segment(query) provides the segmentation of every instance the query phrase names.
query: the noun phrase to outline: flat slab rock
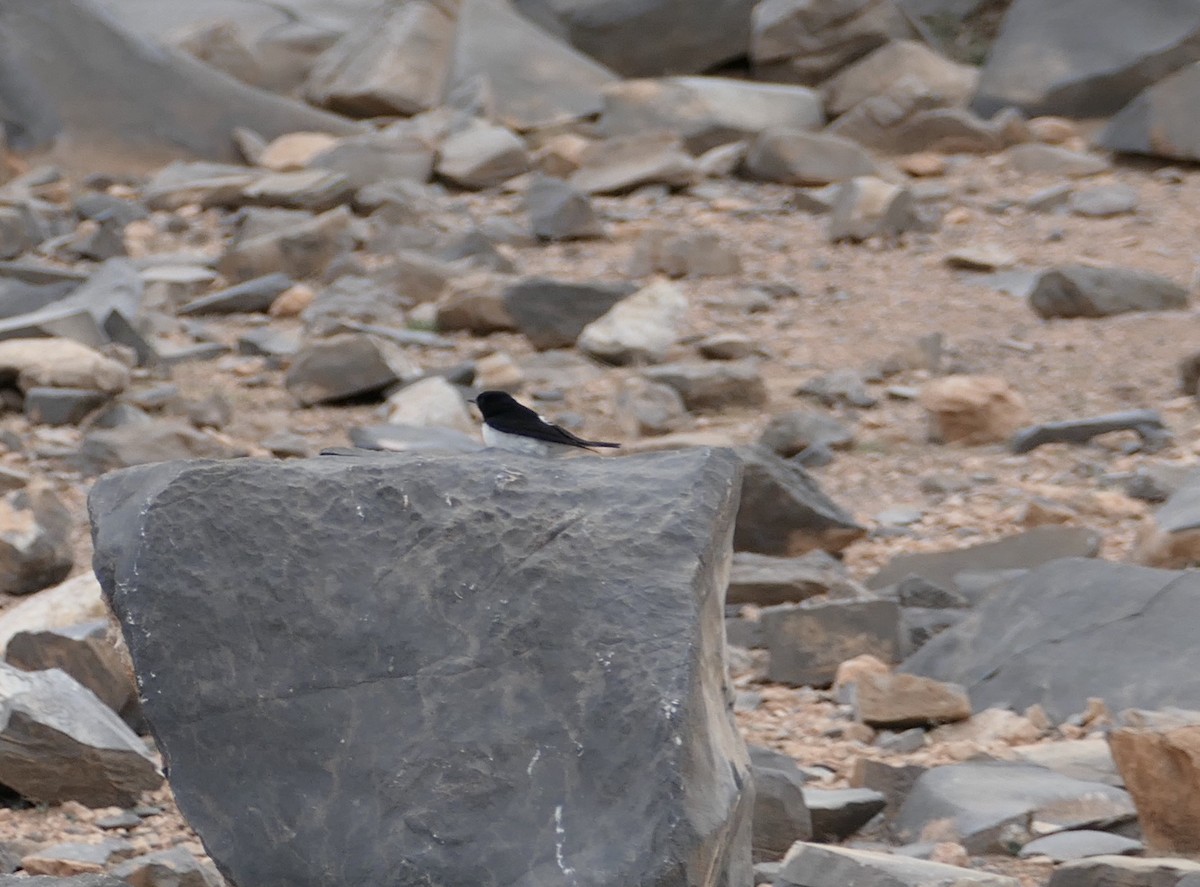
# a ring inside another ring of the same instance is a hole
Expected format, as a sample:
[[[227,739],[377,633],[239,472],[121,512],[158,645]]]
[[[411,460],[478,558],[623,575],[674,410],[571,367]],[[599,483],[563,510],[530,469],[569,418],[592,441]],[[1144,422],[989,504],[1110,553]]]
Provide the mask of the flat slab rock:
[[[798,887],[846,887],[850,885],[865,887],[967,887],[972,884],[981,887],[1019,887],[1016,879],[990,873],[880,852],[797,842],[784,859],[774,884]]]
[[[1193,571],[1170,571],[1073,558],[1044,564],[1013,583],[989,594],[966,619],[935,637],[902,664],[901,671],[964,685],[977,712],[993,706],[1022,710],[1039,703],[1056,724],[1085,708],[1088,698],[1101,697],[1112,710],[1171,706],[1200,708],[1200,677],[1192,663],[1195,644],[1194,627],[1200,619],[1200,575]]]
[[[585,881],[588,885],[722,887],[749,883],[752,782],[746,751],[732,719],[722,652],[723,595],[738,499],[739,462],[730,451],[697,449],[611,460],[587,457],[550,461],[506,453],[402,454],[308,460],[164,463],[105,475],[90,495],[98,577],[123,629],[141,683],[146,718],[168,762],[178,804],[224,875],[241,887],[462,884],[515,886]]]

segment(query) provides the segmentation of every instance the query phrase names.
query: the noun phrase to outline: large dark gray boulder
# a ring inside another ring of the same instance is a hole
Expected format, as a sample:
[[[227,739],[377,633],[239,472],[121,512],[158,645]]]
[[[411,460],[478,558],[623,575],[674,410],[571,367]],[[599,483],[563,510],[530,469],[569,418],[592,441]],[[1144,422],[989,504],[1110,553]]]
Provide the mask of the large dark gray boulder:
[[[578,49],[625,76],[701,73],[746,54],[749,46],[751,12],[758,0],[545,0],[513,0],[518,10],[550,31],[566,38]]]
[[[1113,151],[1148,155],[1177,160],[1200,161],[1200,129],[1194,114],[1180,112],[1180,108],[1189,108],[1200,88],[1200,62],[1194,62],[1147,88],[1114,116],[1097,140],[1098,146]]]
[[[241,887],[460,884],[530,886],[552,883],[737,887],[749,883],[752,786],[747,755],[732,719],[722,651],[723,592],[739,489],[738,459],[726,450],[697,449],[611,460],[587,457],[550,461],[504,453],[376,455],[287,461],[177,462],[108,474],[90,495],[98,577],[122,626],[139,677],[146,717],[168,762],[177,803],[227,877]]]
[[[986,118],[1011,105],[1030,115],[1057,114],[1076,117],[1103,117],[1114,113],[1144,89],[1187,63],[1200,60],[1200,6],[1192,0],[1148,0],[1134,4],[1119,0],[1018,0],[1010,7],[983,70],[972,108]]]
[[[1103,698],[1110,708],[1200,707],[1200,674],[1194,666],[1195,626],[1200,620],[1200,575],[1194,571],[1168,571],[1071,557],[1041,566],[1007,587],[991,592],[966,619],[935,637],[902,664],[902,671],[963,684],[977,712],[988,707],[1010,707],[1018,711],[1038,703],[1055,723],[1085,708],[1090,697]]]
[[[248,127],[268,139],[293,131],[316,130],[348,135],[355,125],[285,98],[246,86],[181,53],[134,35],[90,0],[58,0],[41,3],[0,0],[0,121],[9,146],[21,152],[54,148],[63,160],[84,168],[127,170],[153,166],[173,157],[187,156],[229,161],[239,160],[231,134],[235,127]]]

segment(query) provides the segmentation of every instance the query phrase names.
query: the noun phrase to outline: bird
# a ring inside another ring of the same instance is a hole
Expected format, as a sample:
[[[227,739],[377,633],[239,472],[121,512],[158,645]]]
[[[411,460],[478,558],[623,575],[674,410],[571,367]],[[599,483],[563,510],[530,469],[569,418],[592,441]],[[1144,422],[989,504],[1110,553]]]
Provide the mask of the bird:
[[[541,456],[557,456],[577,449],[616,448],[621,444],[610,442],[584,440],[563,428],[549,422],[533,410],[523,405],[506,392],[488,389],[477,395],[472,402],[477,406],[483,417],[482,437],[488,446],[509,451]]]

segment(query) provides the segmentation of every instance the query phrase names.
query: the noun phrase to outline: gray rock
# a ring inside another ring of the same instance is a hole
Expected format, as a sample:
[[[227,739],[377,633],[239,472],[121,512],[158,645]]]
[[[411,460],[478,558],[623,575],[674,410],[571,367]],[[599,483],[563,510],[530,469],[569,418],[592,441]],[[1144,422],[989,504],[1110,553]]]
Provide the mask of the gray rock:
[[[202,863],[184,848],[178,847],[136,857],[120,864],[112,869],[112,874],[130,884],[136,884],[142,887],[224,887],[224,881],[210,864]]]
[[[783,457],[791,457],[814,445],[824,445],[834,449],[848,449],[854,442],[854,432],[834,416],[809,410],[795,410],[773,417],[761,435],[758,442]]]
[[[929,48],[925,43],[915,40],[895,40],[885,44],[856,62],[844,68],[822,85],[828,112],[835,117],[842,115],[860,103],[876,96],[887,94],[902,78],[915,78],[930,95],[930,100],[940,105],[963,105],[975,91],[979,69],[955,62]]]
[[[929,640],[949,628],[959,623],[964,617],[964,612],[937,608],[903,607],[901,615],[902,625],[906,643],[903,648],[902,656],[908,656],[926,644]]]
[[[197,299],[181,307],[178,313],[182,315],[191,315],[266,312],[277,297],[295,284],[286,274],[274,273],[250,280]]]
[[[277,272],[283,273],[294,279],[321,276],[337,257],[348,251],[353,240],[349,229],[351,216],[344,206],[316,216],[292,215],[284,221],[284,226],[260,231],[249,220],[254,216],[244,216],[218,266],[219,272],[229,280],[240,282]]]
[[[848,180],[858,176],[871,176],[877,172],[876,166],[867,153],[857,144],[843,137],[780,127],[773,127],[762,132],[751,144],[744,166],[747,173],[754,179],[793,185],[821,185]]]
[[[435,155],[433,147],[424,139],[418,136],[399,133],[382,132],[342,138],[336,144],[312,158],[308,164],[310,168],[330,170],[339,174],[356,190],[354,200],[356,209],[363,210],[372,199],[379,201],[382,193],[394,198],[398,183],[423,183],[428,181],[433,171]],[[363,194],[364,189],[380,188]]]
[[[620,301],[601,317],[587,325],[581,332],[577,341],[578,348],[589,356],[611,364],[641,364],[662,362],[680,337],[681,327],[688,309],[688,300],[680,288],[667,280],[655,280],[637,292]]]
[[[741,272],[741,265],[736,246],[713,231],[690,231],[683,234],[657,228],[646,231],[639,237],[629,269],[630,276],[643,277],[658,273],[673,277],[706,277],[735,275]]]
[[[882,793],[866,788],[853,788],[828,790],[805,788],[804,795],[812,820],[812,840],[819,842],[838,842],[853,835],[885,807],[886,801]]]
[[[451,91],[461,90],[475,83],[485,83],[493,118],[507,126],[522,131],[551,126],[597,114],[602,107],[601,89],[617,79],[615,73],[604,66],[605,58],[586,49],[582,53],[556,38],[513,9],[507,0],[465,0],[460,4],[454,57],[448,87]],[[556,9],[565,10],[565,4],[558,3]]]
[[[529,158],[523,140],[509,129],[501,126],[476,124],[452,135],[443,142],[435,169],[437,174],[457,186],[474,190],[494,187],[529,170]]]
[[[350,428],[349,435],[352,443],[359,448],[397,452],[423,451],[471,453],[484,449],[483,444],[474,437],[452,429],[432,427],[423,428],[411,426],[389,425]]]
[[[796,558],[784,558],[739,551],[734,555],[727,594],[727,604],[751,604],[766,606],[804,601],[809,598],[824,595],[848,597],[857,595],[858,586],[852,581],[839,561],[822,551],[817,550]]]
[[[1113,855],[1088,858],[1067,862],[1057,867],[1051,876],[1047,887],[1094,887],[1101,884],[1108,887],[1192,887],[1200,877],[1200,864],[1192,860],[1171,858],[1148,858],[1142,859]]]
[[[303,405],[333,402],[351,397],[372,395],[400,381],[413,381],[421,371],[396,345],[379,338],[364,334],[351,333],[336,336],[307,345],[296,355],[285,379],[286,388]]]
[[[1052,213],[1068,206],[1074,190],[1071,184],[1064,183],[1047,187],[1037,191],[1025,200],[1024,205],[1030,212],[1043,213]]]
[[[1178,103],[1188,101],[1200,84],[1200,63],[1194,62],[1198,54],[1192,47],[1196,41],[1195,33],[1200,32],[1200,15],[1194,9],[1186,12],[1194,20],[1193,33],[1186,43],[1192,63],[1150,85],[1112,118],[1096,140],[1099,146],[1108,150],[1188,161],[1200,160],[1200,134],[1189,116],[1177,113]],[[1178,3],[1181,10],[1187,5]]]
[[[892,601],[864,599],[778,606],[763,611],[761,618],[766,644],[770,653],[768,675],[770,681],[792,685],[830,686],[839,664],[867,652],[889,662],[897,659],[901,648],[899,607]]]
[[[1066,776],[1082,780],[1101,782],[1123,788],[1123,782],[1119,774],[1107,741],[1103,738],[1086,738],[1062,743],[1048,743],[1022,746],[1014,749],[1018,760],[1045,767]]]
[[[901,606],[934,609],[954,609],[970,607],[970,601],[957,590],[939,585],[919,575],[909,575],[895,586],[895,596]]]
[[[983,69],[973,107],[985,116],[1012,105],[1031,116],[1053,114],[1080,118],[1107,117],[1171,71],[1200,58],[1200,10],[1186,0],[1164,0],[1151,16],[1118,0],[1072,0],[1048,5],[1035,0],[1018,0],[1009,9]],[[1057,61],[1053,66],[1030,64],[1029,59],[1052,57]]]
[[[752,337],[738,333],[718,333],[704,338],[696,344],[696,348],[704,358],[712,360],[740,360],[758,356],[765,356],[765,353]]]
[[[257,179],[242,190],[242,196],[245,203],[262,206],[288,208],[319,212],[329,210],[340,204],[349,203],[356,189],[349,179],[339,173],[324,169],[308,169],[284,172],[275,172]]]
[[[541,277],[533,277],[518,281],[507,288],[502,296],[504,312],[538,350],[567,347],[574,344],[586,326],[604,315],[617,304],[635,292],[636,287],[627,283],[576,283]]]
[[[1025,453],[1048,443],[1069,443],[1078,445],[1086,443],[1097,436],[1118,431],[1132,431],[1138,433],[1143,449],[1152,451],[1160,448],[1170,439],[1170,435],[1159,413],[1154,410],[1132,410],[1083,419],[1044,423],[1017,431],[1010,442],[1010,449],[1015,453]]]
[[[314,455],[313,448],[304,436],[286,431],[277,431],[262,439],[261,445],[273,455],[280,458],[305,458]]]
[[[85,470],[97,474],[116,468],[177,459],[228,459],[248,455],[247,450],[240,446],[228,443],[213,435],[196,429],[186,422],[172,419],[155,419],[145,422],[126,423],[112,428],[91,429],[84,438],[77,457]]]
[[[1017,879],[985,872],[875,851],[801,843],[797,843],[785,858],[774,883],[782,887],[843,887],[853,884],[865,887],[1017,887],[1021,883]]]
[[[561,35],[581,51],[627,77],[642,77],[676,73],[699,73],[744,55],[749,37],[749,19],[755,0],[641,0],[614,6],[606,0],[515,0],[518,10],[552,32]]]
[[[6,207],[0,207],[0,259],[13,259],[35,248],[44,238],[36,219],[27,207],[21,206]]]
[[[1185,310],[1189,303],[1189,293],[1184,287],[1162,276],[1145,271],[1112,267],[1069,265],[1043,271],[1028,299],[1031,307],[1041,318],[1105,317],[1133,311]]]
[[[873,789],[884,796],[886,804],[882,812],[884,820],[890,829],[895,817],[916,781],[929,768],[918,764],[897,764],[861,757],[855,762],[850,781],[851,786]],[[893,734],[893,741],[919,733],[920,741],[915,743],[904,742],[915,746],[910,750],[916,750],[925,745],[925,731],[918,727],[900,734]]]
[[[123,857],[133,852],[133,845],[128,841],[118,838],[107,838],[97,843],[66,842],[54,844],[26,854],[20,859],[21,867],[27,872],[32,874],[62,871],[98,870],[114,861],[114,857]]]
[[[805,87],[751,82],[715,77],[671,77],[654,80],[629,80],[611,85],[604,90],[604,110],[599,122],[600,132],[607,136],[631,135],[661,129],[677,132],[693,154],[699,155],[717,146],[751,138],[768,128],[780,126],[799,130],[816,130],[825,123],[819,94]]]
[[[241,204],[243,190],[265,175],[265,171],[236,165],[201,161],[176,161],[158,170],[143,189],[143,200],[150,209],[164,211],[175,210],[194,203],[204,207],[231,207]]]
[[[918,213],[914,197],[910,190],[871,176],[858,176],[842,184],[836,194],[828,222],[827,237],[831,242],[850,241],[859,242],[876,236],[895,237],[907,231],[923,227],[923,221]]]
[[[756,75],[769,79],[815,84],[890,41],[914,36],[913,29],[900,7],[890,0],[836,0],[816,6],[806,0],[764,0],[755,7],[751,27],[750,56]]]
[[[56,584],[66,578],[74,564],[72,536],[74,523],[70,512],[55,492],[44,483],[35,483],[7,493],[0,500],[0,592],[15,595],[28,594]]]
[[[107,636],[108,620],[95,620],[66,627],[42,630],[20,631],[13,635],[4,651],[4,659],[8,664],[24,671],[38,671],[59,668],[92,692],[108,707],[119,714],[137,712],[137,689],[116,648]]]
[[[0,663],[0,712],[5,726],[0,731],[0,781],[30,800],[51,803],[73,800],[94,807],[133,804],[141,792],[159,787],[163,779],[142,742],[119,717],[92,693],[60,670],[25,672]]]
[[[761,371],[755,360],[729,362],[692,362],[663,365],[644,369],[643,376],[650,381],[667,385],[677,391],[689,410],[719,410],[736,405],[750,407],[761,406],[766,402],[767,394]]]
[[[401,388],[389,396],[383,408],[389,424],[416,427],[441,427],[453,429],[469,435],[475,433],[477,426],[468,409],[463,395],[455,385],[440,376],[426,377]]]
[[[237,127],[251,128],[268,140],[292,131],[352,132],[355,125],[295,101],[247,87],[177,51],[134,35],[89,0],[73,0],[53,5],[10,3],[4,9],[5,72],[0,78],[1,103],[12,110],[7,125],[9,146],[26,152],[54,145],[77,165],[91,169],[132,170],[148,168],[175,157],[190,156],[231,162],[239,159],[230,133]],[[85,54],[76,50],[81,44],[89,48]]]
[[[1097,856],[1118,855],[1141,855],[1145,845],[1140,841],[1104,831],[1086,830],[1071,830],[1057,833],[1038,838],[1024,845],[1017,855],[1022,858],[1045,857],[1057,863]]]
[[[827,407],[846,406],[863,409],[875,406],[878,400],[867,388],[863,374],[853,369],[839,369],[812,378],[796,389],[796,394],[815,398]]]
[[[755,785],[755,796],[752,831],[754,861],[781,859],[795,841],[811,840],[813,824],[805,800],[803,785],[806,778],[792,759],[769,749],[751,746],[749,750]]]
[[[966,720],[971,714],[970,702],[962,687],[912,675],[887,673],[879,674],[865,673],[853,683],[852,700],[856,719],[872,727],[900,729],[923,726],[927,727]]]
[[[1095,175],[1108,170],[1112,165],[1105,159],[1095,155],[1080,152],[1059,146],[1034,142],[1015,145],[1004,152],[1003,156],[1008,165],[1015,171],[1029,175],[1063,176],[1075,178]]]
[[[1128,185],[1114,184],[1096,186],[1075,192],[1069,197],[1068,206],[1074,214],[1086,217],[1108,217],[1135,212],[1139,205],[1139,196],[1137,190]]]
[[[147,716],[171,765],[174,796],[227,878],[241,884],[471,883],[493,885],[586,875],[593,884],[738,885],[749,879],[752,786],[747,757],[726,704],[729,691],[721,659],[722,577],[736,506],[738,464],[726,451],[694,450],[621,459],[574,459],[547,473],[544,461],[511,454],[377,456],[280,462],[180,463],[108,475],[92,487],[89,505],[96,533],[96,568],[138,668]],[[317,779],[327,781],[320,805],[296,802]],[[257,563],[253,608],[242,575]],[[620,655],[605,655],[606,638],[621,638]],[[612,795],[616,773],[626,788]],[[269,835],[294,835],[281,845]]]
[[[1108,785],[1073,779],[1036,766],[997,761],[971,761],[930,769],[917,780],[897,815],[896,830],[901,840],[916,840],[930,823],[949,820],[961,844],[971,853],[1009,852],[1029,841],[1032,820],[1040,810],[1056,807],[1069,808],[1085,821],[1111,823],[1133,817],[1133,804],[1126,791]]]
[[[671,188],[686,188],[699,180],[698,164],[685,149],[678,136],[670,132],[656,131],[626,136],[618,136],[593,143],[583,150],[579,159],[580,166],[569,178],[571,185],[589,194],[622,194],[647,185],[661,185]]]
[[[672,387],[634,376],[622,380],[618,388],[616,401],[617,413],[627,434],[640,436],[665,434],[678,430],[685,425],[688,417],[687,410],[679,393]]]
[[[1009,586],[996,589],[961,623],[938,636],[904,663],[903,671],[964,684],[977,711],[995,705],[1013,706],[1017,711],[1038,703],[1056,723],[1085,708],[1088,698],[1101,697],[1112,708],[1200,705],[1200,683],[1180,658],[1188,644],[1186,627],[1195,614],[1197,581],[1190,571],[1178,572],[1068,558],[1036,568]]]
[[[560,241],[595,237],[602,234],[603,228],[590,200],[586,195],[563,180],[539,175],[530,185],[525,194],[525,209],[529,216],[532,233],[541,240]]]
[[[111,395],[90,389],[39,387],[32,387],[25,391],[23,408],[26,416],[31,423],[51,425],[76,425],[83,421],[88,415],[109,401]]]
[[[945,588],[958,588],[955,577],[966,571],[989,571],[1033,568],[1060,558],[1095,557],[1099,551],[1101,536],[1093,530],[1076,527],[1041,527],[992,542],[953,550],[896,556],[865,583],[869,589],[882,589],[914,575]]]
[[[746,446],[738,449],[744,465],[742,496],[734,545],[736,550],[781,556],[796,556],[817,548],[832,552],[840,551],[865,533],[865,529],[845,510],[827,496],[812,477],[800,465],[783,460],[761,446]]]
[[[435,2],[418,1],[397,6],[383,6],[363,17],[361,22],[322,54],[313,67],[305,87],[305,95],[312,103],[353,116],[410,115],[433,108],[439,103],[448,72],[455,33],[455,19],[447,10]]]
[[[0,875],[0,887],[129,887],[128,882],[107,874],[90,874],[68,877],[46,876],[31,876],[23,875]]]

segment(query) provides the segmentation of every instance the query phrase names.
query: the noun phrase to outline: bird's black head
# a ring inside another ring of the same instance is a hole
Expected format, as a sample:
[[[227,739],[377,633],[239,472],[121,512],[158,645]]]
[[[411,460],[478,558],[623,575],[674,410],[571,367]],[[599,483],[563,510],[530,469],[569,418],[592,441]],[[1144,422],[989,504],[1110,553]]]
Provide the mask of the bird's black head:
[[[509,412],[520,412],[523,406],[506,392],[495,390],[487,390],[477,395],[474,401],[485,419],[489,417],[497,416]]]

